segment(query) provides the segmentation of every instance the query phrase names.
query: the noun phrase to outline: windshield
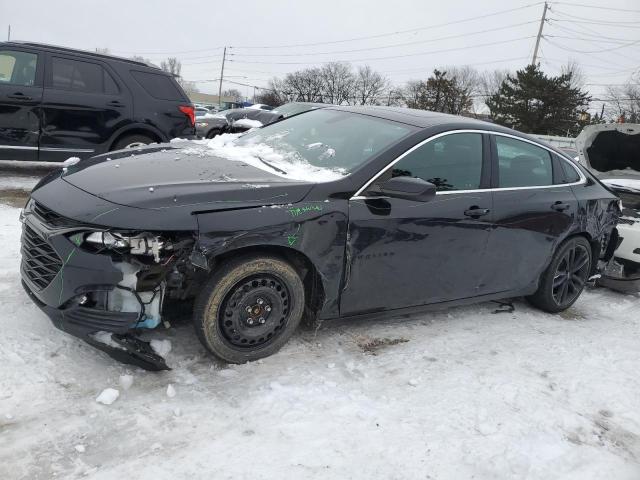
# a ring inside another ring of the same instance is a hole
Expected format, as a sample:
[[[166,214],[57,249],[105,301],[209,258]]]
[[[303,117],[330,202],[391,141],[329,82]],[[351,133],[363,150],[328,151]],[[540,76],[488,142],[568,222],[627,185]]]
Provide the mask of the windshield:
[[[240,137],[235,144],[239,146],[250,147],[260,145],[269,147],[277,156],[279,168],[286,171],[289,165],[298,167],[302,164],[307,164],[316,169],[326,169],[345,175],[353,171],[377,154],[413,131],[410,126],[374,117],[348,112],[325,109],[319,109],[269,125]]]

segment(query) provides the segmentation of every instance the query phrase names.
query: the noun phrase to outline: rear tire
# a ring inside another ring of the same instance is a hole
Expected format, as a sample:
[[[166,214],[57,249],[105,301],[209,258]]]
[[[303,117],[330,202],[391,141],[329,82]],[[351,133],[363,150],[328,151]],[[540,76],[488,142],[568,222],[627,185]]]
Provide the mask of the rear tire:
[[[207,139],[211,139],[220,134],[221,132],[221,131],[217,129],[212,129],[214,130],[209,131],[206,136]]]
[[[532,305],[546,312],[556,313],[567,309],[576,301],[582,292],[591,272],[592,258],[592,251],[590,243],[583,237],[577,236],[566,240],[558,247],[547,269],[541,276],[538,289],[535,293],[526,298]]]
[[[137,134],[124,136],[114,143],[112,150],[117,150],[129,148],[135,148],[153,143],[156,141],[148,136]]]
[[[296,270],[287,262],[275,256],[263,255],[245,255],[223,264],[204,285],[196,300],[194,308],[194,323],[197,335],[204,346],[218,358],[231,363],[244,363],[271,355],[279,350],[290,338],[300,323],[304,311],[305,299],[304,285]]]

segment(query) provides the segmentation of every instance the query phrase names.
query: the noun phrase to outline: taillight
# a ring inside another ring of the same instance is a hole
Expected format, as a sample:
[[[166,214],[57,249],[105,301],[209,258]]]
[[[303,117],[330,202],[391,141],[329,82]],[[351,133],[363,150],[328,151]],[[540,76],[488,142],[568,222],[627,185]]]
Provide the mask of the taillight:
[[[183,113],[189,118],[191,125],[191,126],[195,126],[195,107],[193,106],[179,106],[179,110]]]

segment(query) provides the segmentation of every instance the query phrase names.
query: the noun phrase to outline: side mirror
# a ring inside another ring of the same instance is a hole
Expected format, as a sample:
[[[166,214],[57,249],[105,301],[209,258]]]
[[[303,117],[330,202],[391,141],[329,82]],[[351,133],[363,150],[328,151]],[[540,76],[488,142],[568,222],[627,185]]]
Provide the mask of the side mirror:
[[[405,176],[398,176],[390,179],[379,185],[381,194],[391,197],[423,202],[427,202],[433,199],[436,193],[436,186],[433,184],[422,179]]]

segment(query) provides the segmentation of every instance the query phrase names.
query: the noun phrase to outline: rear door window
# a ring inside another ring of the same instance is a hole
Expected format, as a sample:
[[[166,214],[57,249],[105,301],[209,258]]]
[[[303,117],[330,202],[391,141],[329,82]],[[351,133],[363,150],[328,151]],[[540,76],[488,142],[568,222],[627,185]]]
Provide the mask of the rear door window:
[[[51,88],[62,89],[77,91],[86,93],[111,94],[116,94],[120,91],[115,81],[111,76],[100,64],[60,57],[52,57],[51,62]]]
[[[529,143],[516,139],[495,135],[499,170],[499,188],[510,188],[553,185],[553,169],[551,155],[547,150]]]
[[[12,50],[0,50],[0,84],[7,84],[25,86],[35,86],[37,62],[38,56],[32,53]]]
[[[135,79],[153,98],[164,100],[183,101],[185,100],[183,95],[174,79],[167,75],[133,70],[130,72]]]

